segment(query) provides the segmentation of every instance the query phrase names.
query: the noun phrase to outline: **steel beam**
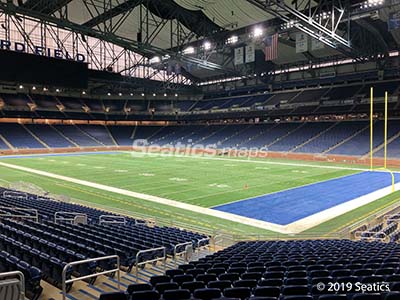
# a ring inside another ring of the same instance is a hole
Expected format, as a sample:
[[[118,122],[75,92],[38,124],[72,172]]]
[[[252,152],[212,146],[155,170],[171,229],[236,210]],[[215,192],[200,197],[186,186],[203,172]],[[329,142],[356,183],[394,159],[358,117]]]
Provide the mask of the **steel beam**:
[[[343,35],[338,34],[338,29],[339,25],[343,20],[346,14],[350,13],[347,7],[339,0],[330,1],[330,11],[324,11],[321,8],[329,6],[325,1],[321,1],[313,8],[311,0],[306,1],[305,9],[301,11],[285,3],[285,1],[277,0],[248,0],[246,1],[265,11],[279,18],[287,24],[322,42],[328,46],[349,55],[353,50],[350,40],[349,29],[347,27]],[[322,16],[323,12],[327,13]]]

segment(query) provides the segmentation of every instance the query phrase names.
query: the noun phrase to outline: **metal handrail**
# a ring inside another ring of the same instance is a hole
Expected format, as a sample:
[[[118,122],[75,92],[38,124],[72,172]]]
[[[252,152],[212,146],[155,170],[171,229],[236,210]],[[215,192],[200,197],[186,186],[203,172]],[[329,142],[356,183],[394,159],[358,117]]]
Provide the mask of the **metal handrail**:
[[[126,225],[126,219],[124,216],[106,215],[101,215],[99,218],[99,224],[121,224]],[[118,221],[119,220],[121,221]]]
[[[371,231],[365,230],[367,231],[356,231],[354,234],[354,236],[356,239],[361,238],[361,234],[370,234],[372,235],[364,238],[369,238],[374,236],[376,234],[380,232],[378,231]]]
[[[62,296],[63,300],[65,300],[67,294],[66,289],[66,285],[70,283],[99,276],[99,275],[103,275],[111,273],[117,273],[118,283],[117,282],[118,288],[118,290],[121,290],[120,285],[120,278],[121,280],[120,271],[120,259],[118,255],[110,255],[112,256],[108,256],[90,259],[83,260],[79,261],[71,262],[65,265],[62,272]],[[117,266],[115,269],[107,270],[101,272],[66,280],[66,274],[68,269],[73,266],[86,263],[107,260],[109,259],[116,259],[117,261]]]
[[[0,210],[3,209],[9,209],[17,211],[26,212],[31,212],[35,214],[33,215],[20,215],[4,214],[0,214],[0,219],[1,217],[14,218],[20,218],[33,219],[37,222],[39,221],[39,217],[38,210],[36,209],[20,208],[16,207],[0,206]]]
[[[159,261],[163,261],[164,263],[163,265],[164,269],[164,273],[166,269],[166,248],[164,247],[157,247],[159,248],[155,248],[143,250],[138,251],[136,255],[136,263],[135,270],[136,282],[138,282],[138,270],[139,266],[144,265],[148,263],[156,262]],[[144,253],[148,253],[157,251],[161,251],[159,250],[163,250],[163,257],[153,259],[141,262],[138,262],[139,260],[140,255]]]
[[[384,218],[384,219],[386,222],[389,221],[395,221],[400,219],[400,214],[392,214],[390,215],[386,215]]]
[[[10,272],[0,273],[0,280],[1,278],[10,277],[19,277],[20,280],[19,280],[21,287],[21,291],[20,298],[21,300],[25,300],[25,278],[24,274],[20,271],[12,271]]]
[[[200,239],[197,241],[198,249],[203,248],[209,248],[210,246],[210,242],[211,238],[209,237],[204,238]],[[200,243],[205,242],[208,241],[208,244],[204,245],[205,246],[200,246]]]
[[[15,199],[15,198],[27,200],[28,198],[28,194],[24,192],[17,191],[13,191],[7,190],[3,192],[3,198],[11,199],[9,198]],[[24,198],[21,198],[22,197]]]
[[[75,212],[59,211],[54,213],[54,223],[57,223],[57,221],[68,221],[75,222],[76,218],[81,216],[86,218],[87,221],[87,214]],[[70,215],[75,217],[72,218],[68,218],[58,217],[59,214]]]
[[[175,245],[174,247],[173,258],[175,266],[176,268],[177,264],[177,256],[179,256],[183,255],[187,253],[187,248],[185,247],[183,251],[177,252],[179,247],[186,246],[192,246],[192,242],[183,242],[185,243],[180,243]]]

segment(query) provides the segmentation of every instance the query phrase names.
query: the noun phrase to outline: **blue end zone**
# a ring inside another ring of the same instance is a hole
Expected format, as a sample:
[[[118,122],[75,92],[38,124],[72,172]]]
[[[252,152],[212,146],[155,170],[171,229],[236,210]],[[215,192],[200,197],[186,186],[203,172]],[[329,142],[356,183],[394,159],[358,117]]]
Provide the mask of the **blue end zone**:
[[[309,185],[248,199],[219,206],[212,208],[218,210],[281,225],[286,225],[314,214],[373,192],[391,185],[391,174],[383,172],[364,172],[351,175]],[[400,174],[395,173],[395,182],[400,182]]]

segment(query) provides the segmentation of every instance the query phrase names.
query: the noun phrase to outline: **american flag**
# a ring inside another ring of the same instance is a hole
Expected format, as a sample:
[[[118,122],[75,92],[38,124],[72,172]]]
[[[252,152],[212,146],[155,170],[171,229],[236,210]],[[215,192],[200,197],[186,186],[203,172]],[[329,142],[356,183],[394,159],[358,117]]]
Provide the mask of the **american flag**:
[[[267,61],[271,61],[278,58],[278,35],[276,32],[275,34],[268,36],[264,39],[264,41],[265,49],[264,47],[265,59]]]

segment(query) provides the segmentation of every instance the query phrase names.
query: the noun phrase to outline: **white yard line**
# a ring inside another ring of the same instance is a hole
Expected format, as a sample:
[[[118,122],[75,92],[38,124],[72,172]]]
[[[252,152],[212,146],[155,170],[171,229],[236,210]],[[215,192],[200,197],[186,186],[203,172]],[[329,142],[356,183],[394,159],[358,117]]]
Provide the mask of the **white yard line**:
[[[282,162],[268,161],[245,159],[225,158],[213,157],[209,156],[191,155],[172,154],[162,153],[146,153],[144,154],[139,152],[131,151],[133,152],[125,151],[123,153],[127,153],[133,156],[143,157],[148,156],[157,156],[174,157],[187,158],[209,160],[213,160],[234,162],[238,162],[259,164],[280,165],[286,166],[303,167],[315,168],[326,169],[349,170],[360,171],[366,171],[370,170],[367,167],[363,168],[346,167],[311,164],[298,163]],[[372,171],[383,172],[388,172],[384,170],[375,169]],[[393,172],[396,173],[400,173],[400,172]]]
[[[288,233],[283,227],[283,226],[267,222],[257,220],[219,211],[188,204],[164,198],[130,191],[105,185],[56,174],[11,164],[2,162],[0,162],[0,166],[6,167],[22,171],[36,174],[77,184],[122,195],[136,198],[174,207],[187,210],[198,213],[220,218],[227,220],[244,224],[251,226],[283,233]]]
[[[372,202],[391,193],[391,186],[384,188],[328,209],[294,222],[285,226],[245,217],[229,213],[201,207],[168,199],[109,186],[88,181],[51,173],[21,166],[0,162],[0,166],[6,167],[51,178],[73,183],[126,196],[149,201],[207,215],[255,227],[273,231],[286,234],[294,234],[299,233],[352,210]],[[396,190],[400,190],[400,182],[395,185]],[[257,161],[251,161],[243,160],[247,162],[261,163]],[[354,168],[354,170],[367,171],[364,169],[358,169]],[[304,165],[308,167],[317,167],[319,166]]]

